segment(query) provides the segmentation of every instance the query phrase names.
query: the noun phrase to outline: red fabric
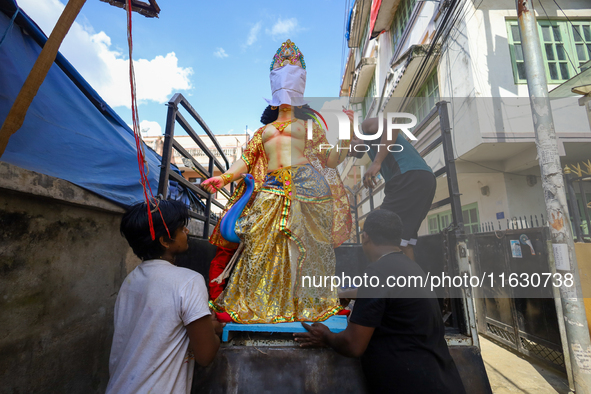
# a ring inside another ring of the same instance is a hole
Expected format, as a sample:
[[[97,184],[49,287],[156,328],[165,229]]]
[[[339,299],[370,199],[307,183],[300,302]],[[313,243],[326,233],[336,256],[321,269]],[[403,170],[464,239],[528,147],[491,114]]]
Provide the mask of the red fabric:
[[[349,315],[351,311],[350,310],[346,310],[344,309],[340,311],[339,310],[338,315],[343,315],[347,316]]]
[[[221,293],[224,289],[226,285],[226,280],[223,280],[222,283],[212,282],[212,280],[218,277],[224,270],[227,265],[231,259],[236,249],[225,248],[218,245],[216,255],[210,264],[209,275],[209,295],[211,300],[215,300]]]
[[[223,312],[219,313],[220,312],[215,312],[216,318],[220,323],[228,323],[232,322],[232,320],[230,316],[227,312]]]
[[[375,37],[380,34],[373,34],[374,27],[379,13],[382,0],[374,0],[372,4],[371,10],[370,21],[370,32],[371,38]]]

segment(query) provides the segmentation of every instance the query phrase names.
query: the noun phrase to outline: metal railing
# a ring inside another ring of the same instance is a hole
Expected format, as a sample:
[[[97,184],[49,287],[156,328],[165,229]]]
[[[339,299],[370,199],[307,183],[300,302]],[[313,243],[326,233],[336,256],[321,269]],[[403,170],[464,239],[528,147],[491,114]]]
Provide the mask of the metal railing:
[[[449,197],[433,203],[431,207],[431,210],[450,204],[452,213],[453,228],[457,236],[463,235],[463,222],[459,188],[451,137],[451,131],[448,110],[448,102],[444,101],[439,101],[429,113],[413,130],[413,134],[417,136],[423,132],[437,117],[439,117],[441,134],[420,152],[421,157],[424,157],[441,145],[443,145],[443,149],[445,166],[434,172],[435,177],[439,177],[445,174],[447,177],[449,193]],[[385,183],[384,181],[375,188],[369,188],[368,192],[366,196],[361,196],[364,190],[361,184],[356,185],[355,190],[346,187],[350,194],[353,201],[350,201],[351,209],[355,218],[356,228],[356,243],[360,243],[359,221],[364,219],[369,213],[375,209],[375,203],[374,199],[376,194],[384,189]],[[370,210],[359,216],[359,208],[367,202],[369,202]]]
[[[202,209],[196,209],[190,210],[190,217],[204,222],[202,238],[207,238],[209,234],[209,226],[217,224],[217,218],[211,212],[211,204],[223,209],[224,205],[215,200],[212,195],[187,180],[181,175],[171,169],[172,156],[174,151],[178,152],[184,159],[188,160],[194,169],[206,178],[212,177],[216,168],[223,173],[229,169],[230,164],[216,138],[205,122],[187,100],[180,93],[176,93],[168,103],[167,118],[163,145],[162,160],[158,189],[158,194],[167,198],[170,180],[175,181],[194,194],[203,205]],[[208,159],[207,170],[184,148],[174,139],[174,129],[177,122],[198,146]],[[201,139],[179,111],[179,103],[205,132],[213,143],[217,151],[213,153]],[[216,157],[222,158],[225,166],[220,163]],[[230,194],[235,190],[232,182]]]
[[[481,222],[477,224],[477,231],[473,231],[472,233],[478,233],[510,230],[527,229],[544,227],[548,224],[541,213],[539,219],[537,215],[531,215],[515,216],[510,219],[508,218],[503,220],[489,221]]]
[[[439,118],[439,124],[440,134],[427,146],[419,152],[423,158],[442,144],[445,166],[434,172],[435,177],[447,176],[449,197],[433,203],[430,210],[446,205],[451,205],[452,217],[452,224],[441,232],[443,256],[442,270],[450,274],[457,274],[461,269],[456,248],[458,241],[464,238],[464,229],[458,182],[452,143],[447,101],[439,101],[429,113],[413,130],[413,134],[417,136],[424,132],[436,118]],[[376,208],[376,204],[374,200],[376,194],[384,189],[385,181],[373,189],[369,189],[366,195],[361,184],[356,185],[355,190],[347,187],[351,197],[350,203],[355,222],[355,242],[346,243],[342,245],[354,245],[360,243],[359,221],[364,219],[368,214]],[[468,334],[472,330],[469,326],[466,311],[472,308],[471,300],[463,300],[471,305],[464,304],[460,298],[452,298],[448,295],[442,298],[445,306],[443,315],[449,313],[453,316],[451,325],[445,329],[448,333],[459,332]],[[368,201],[371,209],[359,216],[359,208]]]

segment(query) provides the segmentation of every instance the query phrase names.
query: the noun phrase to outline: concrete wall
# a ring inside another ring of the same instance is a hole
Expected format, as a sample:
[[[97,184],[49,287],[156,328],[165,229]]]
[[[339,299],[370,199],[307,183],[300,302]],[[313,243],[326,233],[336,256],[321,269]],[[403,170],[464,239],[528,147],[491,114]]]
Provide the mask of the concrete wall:
[[[534,215],[540,216],[542,214],[547,217],[541,178],[537,175],[536,179],[537,183],[533,186],[528,185],[525,177],[513,174],[504,174],[505,184],[507,191],[507,199],[509,207],[509,218],[527,215],[527,217]],[[536,168],[537,174],[539,174],[539,169]]]
[[[122,280],[139,262],[119,232],[122,209],[95,195],[65,181],[28,171],[0,162],[0,322],[0,393],[104,393],[108,379],[108,362],[113,330],[113,307]]]
[[[367,393],[365,381],[359,360],[342,356],[330,349],[303,349],[293,346],[294,342],[289,334],[274,333],[273,337],[252,333],[247,339],[241,338],[221,347],[212,364],[206,368],[196,366],[191,394],[254,393],[272,393],[361,394]],[[467,393],[475,393],[492,394],[479,348],[472,346],[449,346],[450,353],[455,362]]]
[[[503,174],[494,173],[462,173],[458,174],[458,183],[461,194],[460,198],[462,206],[477,203],[480,222],[494,221],[495,225],[497,224],[496,217],[496,212],[504,212],[505,217],[509,217],[509,212],[507,200],[507,192],[504,180]],[[438,179],[438,185],[434,201],[438,201],[448,197],[447,179],[444,177]],[[452,208],[447,205],[430,211],[428,216],[437,213],[448,211]],[[426,219],[419,230],[419,235],[424,235],[428,234],[428,224]],[[482,194],[481,188],[488,185],[490,194],[487,196]]]

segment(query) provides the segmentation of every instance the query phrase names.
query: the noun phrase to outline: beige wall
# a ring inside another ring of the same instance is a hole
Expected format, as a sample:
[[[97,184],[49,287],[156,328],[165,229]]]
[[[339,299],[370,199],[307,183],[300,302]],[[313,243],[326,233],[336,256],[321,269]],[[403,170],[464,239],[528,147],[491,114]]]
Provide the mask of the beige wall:
[[[0,393],[104,393],[109,378],[108,363],[113,331],[113,309],[120,285],[125,277],[139,262],[120,233],[119,226],[123,210],[98,196],[63,180],[25,170],[0,162],[0,322]]]

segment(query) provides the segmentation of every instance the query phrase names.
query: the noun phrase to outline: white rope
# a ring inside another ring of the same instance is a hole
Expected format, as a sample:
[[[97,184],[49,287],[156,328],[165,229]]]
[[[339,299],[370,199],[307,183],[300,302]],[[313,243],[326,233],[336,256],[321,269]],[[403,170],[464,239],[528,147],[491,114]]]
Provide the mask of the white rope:
[[[221,274],[216,278],[210,281],[214,283],[222,284],[221,283],[224,279],[228,278],[232,269],[241,253],[244,246],[244,242],[241,242],[238,248],[234,254],[232,258]]]

